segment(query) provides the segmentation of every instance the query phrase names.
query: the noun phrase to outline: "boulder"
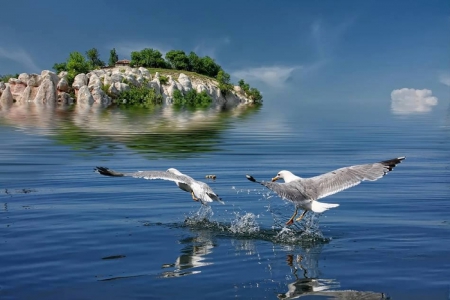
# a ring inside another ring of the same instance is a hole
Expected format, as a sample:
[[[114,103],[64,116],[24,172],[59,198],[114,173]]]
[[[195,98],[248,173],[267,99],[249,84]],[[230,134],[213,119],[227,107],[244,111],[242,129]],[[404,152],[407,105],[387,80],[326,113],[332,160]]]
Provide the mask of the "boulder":
[[[102,105],[103,106],[107,106],[111,104],[111,98],[107,95],[104,92],[100,87],[96,86],[94,86],[91,91],[91,94],[93,98],[95,103],[98,103]]]
[[[13,98],[17,100],[21,98],[23,93],[23,92],[27,86],[27,84],[21,80],[19,79],[10,78],[9,81],[10,90],[13,97]]]
[[[39,103],[55,104],[57,101],[56,85],[54,85],[52,80],[51,80],[48,75],[46,78],[42,80],[42,82],[34,99],[34,102]]]
[[[68,73],[67,71],[61,71],[58,75],[59,78],[67,77]]]
[[[72,105],[74,101],[74,100],[71,96],[71,95],[65,92],[60,92],[58,96],[58,103],[62,105]]]
[[[152,80],[151,75],[148,69],[147,69],[143,67],[139,67],[140,74],[145,78],[149,80]]]
[[[41,76],[37,74],[31,74],[30,73],[29,78],[27,82],[27,85],[31,87],[36,87],[40,86],[40,85],[42,81]]]
[[[120,82],[115,82],[114,85],[118,93],[120,93],[124,91],[128,91],[130,88],[130,86],[128,84]]]
[[[18,79],[25,83],[27,83],[30,77],[31,76],[26,73],[21,73],[18,77]]]
[[[87,85],[88,79],[86,75],[87,74],[81,73],[77,75],[76,75],[73,82],[72,87],[77,90],[78,90],[82,87]]]
[[[83,87],[82,85],[78,91],[77,99],[77,103],[84,104],[92,105],[94,103],[94,99],[91,94],[89,89],[85,84]]]
[[[186,75],[182,73],[181,72],[178,78],[178,81],[181,86],[182,86],[182,90],[186,92],[190,91],[192,88],[192,84],[189,77]]]
[[[68,92],[69,88],[69,84],[66,78],[67,77],[62,77],[59,81],[57,85],[57,90],[61,92]]]
[[[0,104],[8,105],[13,103],[14,101],[12,93],[11,93],[9,85],[8,84],[4,90],[3,90],[1,95],[0,98]]]
[[[95,73],[91,73],[91,76],[89,78],[89,82],[88,86],[90,89],[95,86],[100,88],[102,85],[102,83],[100,79]]]
[[[0,91],[2,91],[6,89],[6,84],[2,81],[0,81]]]
[[[48,79],[50,79],[53,83],[55,87],[56,87],[59,81],[59,77],[53,72],[48,70],[43,70],[41,73],[41,80]]]
[[[157,95],[160,95],[161,93],[161,86],[160,82],[158,78],[155,78],[149,82],[148,85],[149,87],[154,89]]]

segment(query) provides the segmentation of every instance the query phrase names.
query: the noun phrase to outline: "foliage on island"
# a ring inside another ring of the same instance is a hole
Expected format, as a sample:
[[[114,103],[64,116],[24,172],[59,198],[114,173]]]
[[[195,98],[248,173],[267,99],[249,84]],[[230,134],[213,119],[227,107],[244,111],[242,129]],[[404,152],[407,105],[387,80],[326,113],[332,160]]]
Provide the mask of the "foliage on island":
[[[193,72],[215,79],[218,82],[219,88],[224,96],[233,90],[233,85],[230,81],[230,75],[227,73],[210,56],[200,57],[195,53],[191,51],[188,56],[183,50],[172,50],[167,52],[164,58],[160,51],[150,48],[146,48],[140,51],[135,51],[131,52],[131,56],[130,67],[136,67],[155,68]],[[105,62],[100,59],[100,55],[96,47],[86,51],[86,57],[79,52],[75,51],[70,54],[66,62],[56,63],[53,66],[56,72],[66,71],[69,84],[71,86],[76,75],[80,73],[87,73],[94,69],[105,67]],[[146,107],[151,104],[157,104],[161,101],[156,95],[155,91],[149,92],[151,88],[145,87],[135,87],[131,86],[131,89],[119,97],[121,98],[130,97],[130,100],[126,102],[126,106],[134,105]],[[178,105],[203,105],[207,102],[205,97],[206,93],[189,94],[183,95],[180,91],[174,98],[174,103]],[[255,88],[251,87],[241,79],[239,85],[246,95],[255,102],[261,102],[262,96],[260,92]],[[118,60],[118,56],[114,47],[110,52],[108,64],[111,68]],[[160,84],[166,84],[168,78],[161,74],[160,79]]]

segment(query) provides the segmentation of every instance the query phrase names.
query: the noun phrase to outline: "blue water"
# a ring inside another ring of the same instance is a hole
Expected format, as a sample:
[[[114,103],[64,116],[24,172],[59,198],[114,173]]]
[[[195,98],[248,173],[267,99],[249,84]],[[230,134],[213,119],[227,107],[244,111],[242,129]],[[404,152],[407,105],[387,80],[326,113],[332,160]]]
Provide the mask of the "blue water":
[[[1,299],[272,299],[435,299],[448,299],[450,286],[450,119],[446,106],[426,114],[396,115],[391,113],[388,105],[350,107],[334,105],[328,107],[297,102],[295,106],[276,109],[276,105],[195,111],[160,109],[147,113],[98,108],[86,109],[56,109],[45,107],[2,107],[0,111],[0,295]],[[293,212],[293,207],[266,189],[245,179],[245,173],[266,181],[285,168],[305,178],[345,166],[389,159],[400,156],[408,157],[393,172],[376,182],[367,182],[327,198],[325,202],[341,204],[319,216],[309,213],[304,221],[288,229],[283,225]],[[171,182],[128,178],[109,178],[93,172],[94,166],[105,166],[119,171],[162,170],[172,167],[208,183],[225,200],[225,206],[215,203],[204,209]],[[207,174],[216,174],[217,180],[204,179]]]

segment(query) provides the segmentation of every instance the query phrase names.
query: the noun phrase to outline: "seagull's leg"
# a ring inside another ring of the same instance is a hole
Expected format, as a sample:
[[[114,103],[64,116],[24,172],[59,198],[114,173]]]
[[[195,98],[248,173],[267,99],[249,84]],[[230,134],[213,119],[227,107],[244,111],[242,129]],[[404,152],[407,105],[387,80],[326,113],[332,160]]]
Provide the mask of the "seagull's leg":
[[[301,215],[300,217],[296,219],[296,221],[300,221],[305,215],[307,212],[307,210],[305,210]]]
[[[195,197],[194,193],[192,190],[191,194],[194,201],[199,201],[199,199]]]
[[[294,214],[292,216],[288,221],[287,223],[286,221],[286,225],[292,225],[294,223],[294,219],[297,214],[298,210],[298,209],[296,206]]]

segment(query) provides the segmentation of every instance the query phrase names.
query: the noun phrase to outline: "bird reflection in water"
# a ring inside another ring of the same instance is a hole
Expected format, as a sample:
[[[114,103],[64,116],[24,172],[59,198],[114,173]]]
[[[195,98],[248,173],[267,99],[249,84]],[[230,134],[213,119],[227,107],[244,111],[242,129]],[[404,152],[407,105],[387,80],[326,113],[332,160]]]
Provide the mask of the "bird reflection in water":
[[[171,271],[167,271],[162,273],[159,277],[167,278],[184,276],[189,275],[197,274],[201,272],[201,270],[191,270],[193,269],[202,267],[207,266],[212,264],[212,262],[207,260],[205,256],[212,253],[212,249],[216,246],[212,240],[208,237],[203,235],[198,235],[198,236],[186,238],[187,239],[180,240],[180,244],[186,244],[186,246],[181,250],[182,254],[176,259],[175,263],[167,264],[163,264],[161,268],[175,268]]]
[[[333,279],[321,279],[314,276],[315,271],[314,266],[317,266],[317,260],[300,255],[288,254],[286,259],[287,265],[291,268],[291,272],[297,280],[287,285],[288,291],[277,295],[278,299],[297,299],[306,296],[311,296],[326,297],[326,299],[347,300],[372,300],[389,299],[384,293],[380,293],[367,291],[345,290],[338,290],[340,283]],[[308,262],[313,262],[313,268],[310,273],[304,263],[306,259],[306,266]]]

